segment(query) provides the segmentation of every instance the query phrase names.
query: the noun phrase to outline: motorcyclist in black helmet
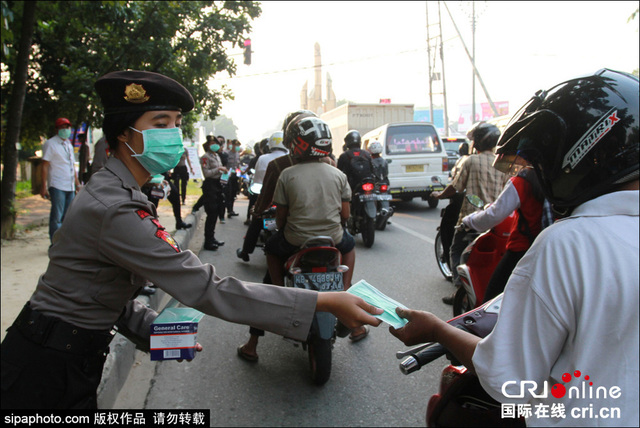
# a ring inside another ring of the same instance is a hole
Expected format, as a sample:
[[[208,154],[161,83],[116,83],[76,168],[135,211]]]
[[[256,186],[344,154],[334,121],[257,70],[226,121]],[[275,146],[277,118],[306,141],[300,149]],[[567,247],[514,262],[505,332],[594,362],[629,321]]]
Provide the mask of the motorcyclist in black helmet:
[[[361,148],[361,138],[360,133],[356,130],[351,130],[344,136],[344,140],[347,150],[338,157],[337,167],[347,175],[352,191],[354,191],[360,183],[362,179],[373,175],[373,166],[371,154],[367,151]]]
[[[639,237],[639,79],[630,74],[604,69],[593,74],[565,81],[546,91],[540,91],[513,117],[498,144],[496,167],[512,172],[525,165],[531,165],[538,177],[546,197],[566,217],[543,230],[513,272],[506,287],[497,323],[491,334],[482,340],[445,323],[429,313],[398,309],[398,313],[410,321],[404,328],[390,331],[407,345],[438,341],[469,369],[476,373],[484,389],[498,401],[509,402],[501,390],[509,381],[518,390],[523,381],[553,385],[560,381],[587,384],[610,391],[613,387],[624,394],[591,400],[571,394],[549,394],[543,397],[528,395],[517,403],[543,405],[561,405],[568,411],[589,404],[593,417],[558,419],[541,419],[535,411],[526,425],[546,424],[587,425],[611,424],[615,426],[637,425],[639,395],[637,353],[639,336],[638,311],[640,275],[638,269]],[[595,418],[613,407],[619,408],[615,419]]]
[[[498,198],[508,180],[508,175],[492,167],[495,157],[494,150],[501,132],[495,125],[485,122],[478,122],[466,133],[471,142],[470,150],[473,154],[456,166],[456,175],[452,177],[452,181],[440,192],[432,192],[432,196],[439,199],[448,198],[466,190],[466,195],[476,195],[486,203],[492,203]],[[468,243],[468,236],[470,232],[462,228],[456,228],[450,249],[450,264],[453,283],[456,289],[452,294],[441,298],[445,304],[453,304],[456,291],[462,284],[457,271],[461,256]],[[478,210],[470,202],[463,198],[456,225],[461,225],[462,218]]]

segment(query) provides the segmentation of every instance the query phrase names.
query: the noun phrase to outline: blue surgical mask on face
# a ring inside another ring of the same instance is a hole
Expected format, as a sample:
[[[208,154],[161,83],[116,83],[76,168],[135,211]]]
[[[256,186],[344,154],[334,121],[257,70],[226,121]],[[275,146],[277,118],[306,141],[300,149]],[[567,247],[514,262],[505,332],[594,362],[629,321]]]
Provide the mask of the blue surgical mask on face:
[[[58,132],[58,136],[64,140],[68,139],[71,135],[71,129],[67,128],[63,129],[59,129]]]
[[[142,166],[152,175],[161,174],[170,170],[177,165],[184,151],[181,128],[153,128],[141,131],[131,127],[132,130],[142,134],[144,147],[143,153],[138,154],[126,143],[127,147],[135,154],[131,157],[136,157]]]

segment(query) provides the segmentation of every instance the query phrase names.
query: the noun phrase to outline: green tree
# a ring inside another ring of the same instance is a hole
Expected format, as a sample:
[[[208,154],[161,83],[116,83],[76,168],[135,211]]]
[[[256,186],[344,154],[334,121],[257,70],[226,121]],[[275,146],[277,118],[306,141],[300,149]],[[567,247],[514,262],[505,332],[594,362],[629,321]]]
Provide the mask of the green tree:
[[[91,126],[101,126],[101,107],[93,86],[98,77],[112,71],[129,69],[153,71],[167,75],[182,83],[193,95],[197,107],[184,120],[184,133],[192,137],[194,123],[199,114],[214,119],[218,114],[222,100],[234,98],[226,86],[218,91],[209,89],[207,82],[219,72],[235,74],[236,66],[227,53],[227,48],[239,48],[250,30],[250,22],[259,16],[261,11],[258,3],[248,1],[59,1],[55,2],[37,2],[36,20],[28,70],[27,88],[20,128],[20,144],[29,151],[40,144],[40,138],[52,133],[52,124],[58,116],[68,117],[74,124],[86,123]],[[2,1],[2,8],[2,112],[3,146],[9,99],[17,83],[13,78],[17,63],[16,51],[24,5],[22,1]]]
[[[221,115],[216,118],[213,123],[213,132],[216,136],[221,135],[228,139],[237,139],[237,132],[238,128],[234,123],[232,119],[224,115]]]

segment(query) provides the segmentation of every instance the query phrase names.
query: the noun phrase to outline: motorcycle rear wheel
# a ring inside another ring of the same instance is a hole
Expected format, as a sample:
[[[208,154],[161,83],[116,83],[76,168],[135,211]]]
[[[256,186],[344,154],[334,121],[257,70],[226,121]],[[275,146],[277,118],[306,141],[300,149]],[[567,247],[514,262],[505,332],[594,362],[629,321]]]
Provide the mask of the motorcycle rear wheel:
[[[332,339],[323,339],[318,336],[313,336],[308,343],[308,349],[309,361],[311,372],[311,377],[314,383],[319,386],[324,385],[329,380],[331,372],[332,348]]]
[[[449,261],[444,259],[444,250],[440,231],[439,230],[435,238],[435,254],[437,263],[440,270],[446,280],[452,281],[452,272],[449,265]]]
[[[363,220],[362,236],[364,244],[367,248],[371,248],[374,243],[375,239],[375,219],[365,216]]]
[[[460,287],[457,291],[454,298],[453,307],[453,313],[454,317],[455,317],[469,311],[473,308],[469,302],[468,295],[464,287]]]

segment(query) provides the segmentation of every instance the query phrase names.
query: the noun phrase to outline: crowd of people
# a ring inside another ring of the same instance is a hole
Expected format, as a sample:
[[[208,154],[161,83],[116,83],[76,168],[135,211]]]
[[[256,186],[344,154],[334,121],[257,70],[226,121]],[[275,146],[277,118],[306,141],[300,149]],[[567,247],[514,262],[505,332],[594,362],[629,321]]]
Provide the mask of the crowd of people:
[[[261,189],[250,198],[245,244],[235,255],[246,262],[255,248],[262,212],[275,203],[277,231],[265,244],[271,286],[218,277],[214,266],[202,263],[193,253],[182,251],[156,220],[157,190],[170,188],[177,229],[192,227],[182,221],[179,206],[185,203],[186,183],[194,169],[185,153],[179,128],[183,114],[195,106],[190,93],[174,79],[151,72],[111,72],[95,82],[104,107],[103,138],[91,165],[86,159],[83,192],[73,164],[73,149],[69,141],[71,123],[63,117],[54,123],[58,134],[45,142],[42,196],[52,198],[50,264],[2,344],[2,408],[95,407],[97,389],[113,325],[122,325],[137,343],[148,342],[149,324],[158,315],[130,298],[150,281],[187,305],[216,317],[250,326],[250,339],[236,350],[241,359],[258,361],[257,344],[265,330],[304,341],[314,311],[330,311],[338,318],[337,335],[358,341],[368,336],[368,325],[379,326],[379,309],[348,293],[313,291],[283,287],[283,263],[309,237],[319,234],[331,236],[349,269],[343,280],[348,290],[355,261],[355,241],[345,228],[352,206],[352,190],[361,174],[388,175],[379,141],[363,150],[359,131],[348,131],[343,154],[332,153],[330,127],[313,113],[302,109],[286,116],[281,130],[253,146],[254,181]],[[450,183],[434,197],[455,199],[457,224],[448,249],[455,287],[461,286],[456,271],[470,231],[486,231],[515,211],[517,219],[504,256],[491,279],[485,299],[506,292],[494,332],[482,339],[457,329],[427,312],[397,308],[398,315],[410,321],[405,327],[389,331],[406,345],[438,341],[478,377],[485,390],[498,401],[504,400],[504,382],[523,380],[549,383],[578,368],[586,368],[599,385],[620,387],[624,396],[589,402],[596,407],[617,405],[625,410],[623,418],[610,421],[618,425],[638,423],[638,263],[639,119],[637,77],[605,69],[592,75],[569,80],[536,95],[514,116],[504,132],[483,121],[468,131],[470,145],[453,169]],[[237,170],[243,154],[240,142],[211,134],[204,142],[202,195],[193,209],[205,208],[204,249],[214,251],[225,244],[214,237],[217,220],[235,217],[234,204],[238,190]],[[553,206],[557,221],[542,231],[545,200]],[[460,195],[477,194],[490,207],[480,212]],[[546,403],[546,398],[522,397],[523,402]],[[65,385],[66,394],[59,394],[53,384]],[[545,420],[532,418],[528,422],[545,424]],[[567,404],[580,404],[567,397]]]

